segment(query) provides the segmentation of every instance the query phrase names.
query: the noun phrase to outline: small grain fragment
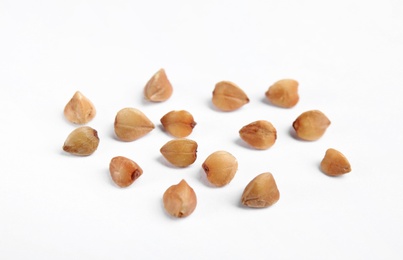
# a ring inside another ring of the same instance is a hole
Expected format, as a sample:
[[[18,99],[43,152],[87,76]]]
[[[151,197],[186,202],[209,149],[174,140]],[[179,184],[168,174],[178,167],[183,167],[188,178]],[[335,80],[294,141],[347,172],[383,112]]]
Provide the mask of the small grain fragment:
[[[96,115],[96,111],[95,107],[91,101],[81,93],[82,92],[77,91],[66,105],[64,109],[64,115],[68,121],[69,121],[76,124],[85,124],[92,120],[95,116]]]
[[[267,99],[274,105],[284,108],[289,108],[293,107],[297,104],[299,100],[298,89],[298,85],[299,85],[297,81],[292,79],[283,79],[276,82],[267,90],[265,94]]]
[[[326,152],[324,157],[321,162],[320,166],[322,171],[326,174],[330,176],[337,176],[345,174],[350,172],[351,170],[351,166],[348,160],[342,153],[335,149],[331,148],[329,148]]]
[[[163,204],[166,211],[169,215],[179,218],[183,218],[188,216],[193,213],[197,205],[197,199],[195,191],[188,184],[185,180],[181,180],[178,184],[170,186],[163,194]]]
[[[280,194],[273,176],[271,173],[267,172],[257,175],[246,187],[242,195],[241,202],[244,205],[253,208],[261,208],[268,207],[276,203],[280,199]]]
[[[227,185],[234,177],[238,169],[238,163],[236,158],[230,153],[226,151],[216,151],[208,156],[202,165],[202,167],[206,174],[208,181],[212,184],[217,187],[221,187]]]
[[[212,103],[219,109],[223,111],[233,111],[241,107],[249,102],[249,98],[242,89],[235,84],[229,81],[221,81],[216,84],[213,93],[212,99]]]
[[[115,118],[114,126],[114,130],[116,135],[120,140],[125,141],[133,141],[138,139],[142,137],[147,134],[155,128],[154,124],[152,123],[144,113],[137,109],[133,108],[124,108],[118,112]]]
[[[112,158],[109,165],[109,169],[112,180],[120,187],[128,187],[137,179],[142,175],[143,171],[142,169],[137,163],[130,159],[122,156],[119,156]]]
[[[86,156],[90,155],[95,152],[99,144],[99,139],[98,134],[96,130],[90,127],[86,126],[81,127],[77,128],[70,133],[65,141],[63,146],[63,150],[73,155]]]
[[[329,119],[321,111],[317,110],[311,110],[303,113],[293,122],[293,128],[295,129],[296,135],[300,138],[304,140],[310,141],[314,141],[322,137],[328,127],[331,123]]]
[[[181,138],[189,136],[192,132],[194,127],[196,126],[196,122],[195,122],[193,117],[192,114],[185,110],[173,110],[164,115],[160,120],[161,123],[166,131],[170,134],[175,137]]]
[[[277,132],[274,126],[269,122],[265,120],[258,120],[244,126],[239,130],[239,134],[242,140],[249,144],[253,148],[262,150],[270,148],[275,142],[277,138]]]
[[[154,102],[160,102],[165,101],[170,98],[173,92],[173,88],[170,82],[167,77],[165,70],[161,68],[161,69],[154,74],[146,84],[144,88],[144,95],[147,100]]]

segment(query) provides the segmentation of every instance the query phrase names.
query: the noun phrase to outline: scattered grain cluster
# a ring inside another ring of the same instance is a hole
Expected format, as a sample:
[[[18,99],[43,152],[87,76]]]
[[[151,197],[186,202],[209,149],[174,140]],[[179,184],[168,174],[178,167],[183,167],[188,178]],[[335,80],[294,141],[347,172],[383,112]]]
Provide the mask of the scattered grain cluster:
[[[164,130],[174,138],[160,148],[160,152],[167,161],[174,166],[180,168],[192,165],[197,159],[198,142],[186,138],[191,134],[196,123],[191,113],[184,110],[175,110],[166,113],[160,120]],[[257,175],[246,186],[240,197],[240,201],[244,206],[252,208],[261,208],[268,207],[276,203],[281,196],[272,173],[266,172]],[[115,136],[121,141],[132,142],[146,135],[156,128],[151,120],[141,111],[135,108],[124,108],[116,113],[114,125]],[[224,187],[232,181],[238,169],[238,161],[229,151],[216,151],[209,155],[202,164],[207,180],[215,187]],[[178,184],[170,186],[163,194],[162,199],[165,210],[169,215],[180,218],[188,216],[194,212],[197,204],[197,197],[195,192],[186,181],[182,179]],[[318,110],[304,111],[291,125],[295,131],[296,136],[302,140],[315,141],[322,137],[331,123],[324,113]],[[240,138],[252,148],[258,150],[267,150],[275,144],[277,137],[277,130],[271,123],[265,120],[258,120],[242,127],[239,131]],[[212,94],[212,103],[217,109],[227,112],[234,111],[251,102],[245,92],[237,85],[229,81],[221,81],[216,84]],[[63,150],[71,154],[79,156],[89,156],[97,150],[99,142],[97,131],[89,126],[80,126],[69,134],[63,146]],[[144,174],[142,169],[134,160],[121,156],[116,156],[110,160],[109,169],[111,178],[119,188],[128,187]],[[283,108],[292,108],[299,102],[298,87],[299,83],[292,79],[282,79],[271,85],[265,93],[266,98],[271,104]],[[67,120],[75,124],[82,125],[91,121],[96,115],[95,107],[90,100],[77,90],[65,107],[64,115]],[[174,91],[164,69],[157,71],[144,86],[144,98],[150,102],[162,102],[168,100]],[[328,148],[320,165],[322,172],[330,176],[337,176],[345,174],[351,171],[350,163],[342,153],[332,148]]]

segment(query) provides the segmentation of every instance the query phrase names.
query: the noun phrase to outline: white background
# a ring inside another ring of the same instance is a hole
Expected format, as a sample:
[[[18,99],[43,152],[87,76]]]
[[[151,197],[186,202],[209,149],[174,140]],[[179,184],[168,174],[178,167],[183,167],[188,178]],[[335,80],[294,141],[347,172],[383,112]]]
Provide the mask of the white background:
[[[403,2],[399,0],[379,1],[211,1],[10,1],[0,0],[0,159],[0,259],[403,259],[403,178],[402,165],[403,126],[402,122],[403,46]],[[197,125],[189,138],[199,142],[198,158],[194,164],[184,169],[172,168],[159,153],[160,147],[173,138],[162,130],[159,119],[172,109],[186,109],[194,115]],[[87,96],[97,108],[97,116],[88,125],[98,130],[100,142],[97,152],[88,157],[70,156],[61,150],[66,137],[76,127],[63,118],[63,108],[77,89]],[[281,197],[277,204],[265,209],[246,209],[239,204],[243,189],[253,177],[268,170],[275,176]],[[114,137],[113,123],[116,112],[125,107],[135,107],[143,111],[157,127],[148,135],[134,142],[121,142]],[[206,183],[201,166],[205,158],[215,150],[228,150],[238,159],[239,169],[231,184],[222,188],[213,188]],[[198,206],[192,215],[184,219],[173,219],[165,213],[162,204],[162,194],[171,185],[177,183],[184,178],[194,189],[198,197]],[[292,135],[291,124],[298,115],[309,109],[320,109],[333,122],[323,137],[314,143],[297,140]],[[232,80],[248,94],[251,103],[232,113],[219,112],[211,105],[211,93],[216,83],[222,80]],[[250,149],[239,139],[238,130],[244,125],[259,119],[269,120],[278,130],[278,139],[272,148],[262,151]],[[272,83],[284,77],[299,80],[300,102],[292,109],[277,108],[265,101],[264,93]],[[108,169],[110,159],[118,155],[126,156],[136,161],[145,171],[131,187],[120,189],[111,180]],[[146,82],[160,68],[164,67],[175,91],[167,102],[155,104],[144,101],[142,91]],[[326,149],[331,147],[341,150],[351,162],[352,172],[339,178],[326,177],[318,168]]]

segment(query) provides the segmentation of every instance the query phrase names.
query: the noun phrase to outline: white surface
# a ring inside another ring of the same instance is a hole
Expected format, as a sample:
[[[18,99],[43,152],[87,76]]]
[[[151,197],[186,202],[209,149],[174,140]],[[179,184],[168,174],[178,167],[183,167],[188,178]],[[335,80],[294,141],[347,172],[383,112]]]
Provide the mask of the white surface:
[[[402,152],[403,138],[401,93],[403,77],[403,1],[207,1],[200,1],[0,1],[0,84],[2,91],[0,103],[0,155],[2,166],[0,173],[0,259],[403,259],[403,195]],[[82,158],[67,155],[61,148],[66,137],[75,127],[63,118],[62,109],[77,89],[90,98],[97,108],[97,116],[89,125],[98,130],[101,141],[98,150],[91,156]],[[171,168],[160,155],[159,148],[172,137],[162,131],[159,119],[172,109],[186,109],[193,114],[198,124],[189,138],[199,142],[198,159],[192,166],[182,169]],[[279,202],[270,208],[258,210],[244,209],[239,203],[243,189],[254,176],[265,171],[273,172],[281,194]],[[131,106],[141,109],[156,125],[156,129],[140,140],[129,143],[117,141],[113,133],[113,121],[118,109]],[[209,154],[220,148],[231,152],[239,160],[239,169],[231,184],[222,188],[210,188],[202,179],[201,164]],[[170,185],[178,183],[184,177],[197,193],[198,205],[194,213],[186,219],[171,219],[162,208],[162,194]],[[297,141],[290,134],[291,123],[301,112],[319,108],[333,121],[325,135],[316,142]],[[238,138],[238,130],[244,125],[258,119],[270,120],[278,130],[278,140],[270,150],[259,151],[248,148]],[[222,80],[231,80],[243,88],[251,102],[233,113],[218,112],[211,105],[211,94],[215,83]],[[264,93],[273,82],[288,77],[300,81],[300,102],[292,109],[279,109],[264,102]],[[144,173],[131,187],[122,190],[112,183],[108,170],[109,160],[118,155],[130,157],[143,167]],[[173,96],[165,103],[149,104],[142,97],[143,86],[159,68],[164,68],[174,87]],[[325,151],[330,146],[342,151],[352,163],[352,172],[340,178],[328,178],[317,169]]]

